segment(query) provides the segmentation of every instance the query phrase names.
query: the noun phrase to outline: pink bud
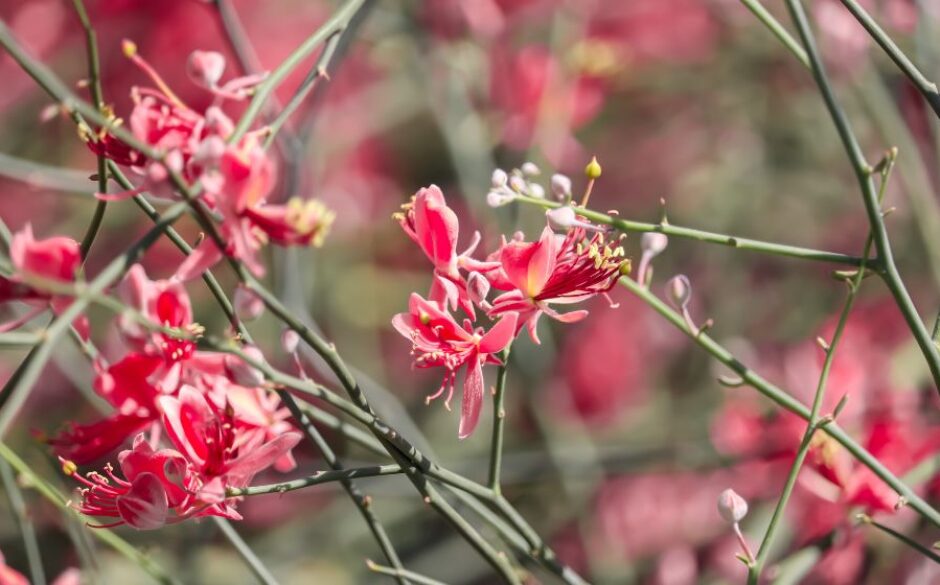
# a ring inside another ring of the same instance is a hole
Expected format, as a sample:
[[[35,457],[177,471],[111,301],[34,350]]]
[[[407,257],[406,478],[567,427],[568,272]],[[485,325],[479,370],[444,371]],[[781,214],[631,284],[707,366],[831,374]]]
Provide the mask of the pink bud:
[[[286,353],[291,354],[295,353],[299,345],[300,335],[295,331],[289,328],[284,330],[281,336],[281,343],[282,347]]]
[[[491,286],[489,281],[484,276],[478,272],[471,272],[468,277],[467,282],[467,288],[468,294],[473,303],[479,304],[485,301]]]
[[[258,318],[263,312],[265,307],[261,298],[255,293],[249,289],[243,286],[238,286],[235,292],[233,302],[235,311],[238,317],[243,320],[250,321]]]
[[[691,297],[691,285],[689,279],[684,275],[676,275],[667,284],[667,298],[676,309],[683,310],[687,307]]]
[[[570,178],[561,174],[554,174],[551,178],[551,190],[553,195],[556,200],[561,202],[566,201],[571,198],[572,183]]]
[[[733,490],[729,488],[725,490],[719,495],[717,504],[719,513],[724,520],[730,524],[735,524],[741,521],[747,515],[748,509],[748,504],[744,499]]]
[[[208,88],[212,88],[216,87],[224,72],[226,64],[225,57],[220,53],[212,51],[202,51],[196,50],[191,53],[187,62],[187,73],[194,82],[200,85]]]
[[[589,222],[578,219],[576,211],[570,206],[567,205],[546,211],[546,217],[550,226],[553,230],[563,232],[576,227],[582,228],[587,231],[596,232],[603,231],[603,228],[590,224]]]

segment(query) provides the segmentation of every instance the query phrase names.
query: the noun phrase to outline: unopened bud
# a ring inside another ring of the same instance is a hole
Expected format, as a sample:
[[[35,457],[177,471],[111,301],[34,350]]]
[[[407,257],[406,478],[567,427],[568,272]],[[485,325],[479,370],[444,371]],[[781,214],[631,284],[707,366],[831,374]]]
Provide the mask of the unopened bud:
[[[467,291],[471,301],[477,304],[484,302],[489,292],[491,285],[489,281],[479,272],[471,272],[467,279]]]
[[[225,141],[221,136],[213,134],[207,137],[199,143],[193,155],[193,160],[203,166],[216,166],[226,152],[226,145]]]
[[[497,188],[502,187],[506,185],[508,181],[508,174],[504,170],[500,169],[495,169],[491,176],[491,184],[493,188]]]
[[[719,495],[717,505],[719,513],[723,520],[731,524],[735,524],[741,521],[748,513],[748,504],[744,499],[733,490],[729,488],[725,490]]]
[[[291,354],[296,352],[299,344],[300,338],[299,334],[292,329],[286,328],[281,335],[281,343],[282,347],[286,353]]]
[[[604,231],[602,227],[594,225],[586,221],[579,219],[575,210],[573,207],[566,205],[561,207],[550,209],[546,211],[546,217],[551,228],[556,231],[565,231],[572,228],[581,228],[587,231],[594,232]]]
[[[531,177],[540,175],[540,170],[538,166],[532,162],[525,162],[520,169],[524,175]]]
[[[264,380],[264,376],[262,372],[253,366],[249,364],[239,356],[235,355],[227,355],[225,358],[225,369],[231,379],[239,385],[251,388],[259,386]],[[257,347],[251,346],[246,346],[243,350],[244,354],[253,360],[261,362],[264,358],[262,353]]]
[[[692,294],[690,280],[684,275],[678,275],[671,278],[667,284],[667,297],[676,309],[684,310],[689,302]]]
[[[515,174],[510,177],[509,182],[509,187],[513,190],[519,193],[522,193],[526,191],[527,184],[524,178]]]
[[[531,183],[528,187],[528,194],[532,197],[539,199],[545,199],[545,192],[544,188],[539,184]]]
[[[225,57],[220,53],[213,51],[204,51],[196,50],[191,53],[187,61],[186,69],[189,76],[193,81],[199,85],[209,88],[213,88],[217,86],[224,72],[226,64]]]
[[[653,258],[665,250],[668,244],[668,237],[664,234],[656,232],[647,232],[642,235],[641,240],[641,248],[644,253],[649,253]]]
[[[504,186],[503,188],[495,189],[490,190],[487,195],[487,205],[494,208],[506,205],[517,199],[518,195]]]
[[[600,177],[602,173],[602,167],[594,156],[585,168],[585,174],[589,180],[594,180]]]
[[[235,292],[233,302],[235,311],[237,315],[241,320],[250,321],[258,318],[264,311],[264,303],[258,295],[244,286],[238,286]]]
[[[571,198],[572,183],[570,178],[562,174],[554,174],[551,179],[551,191],[555,199],[559,201],[566,201]]]

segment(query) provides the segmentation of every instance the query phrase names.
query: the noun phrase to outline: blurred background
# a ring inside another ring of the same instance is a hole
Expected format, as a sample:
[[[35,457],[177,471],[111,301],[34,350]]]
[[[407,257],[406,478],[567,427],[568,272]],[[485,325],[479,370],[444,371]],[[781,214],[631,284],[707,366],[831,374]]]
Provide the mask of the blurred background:
[[[604,168],[591,207],[641,221],[657,221],[664,210],[675,225],[859,255],[869,230],[854,176],[808,71],[736,0],[401,0],[376,2],[329,74],[291,123],[297,143],[283,150],[277,197],[318,197],[338,214],[322,249],[268,249],[268,281],[297,314],[320,328],[361,375],[377,410],[446,466],[478,480],[486,479],[492,407],[487,402],[480,429],[470,440],[457,441],[457,414],[423,399],[439,385],[438,373],[411,370],[410,344],[391,329],[389,319],[430,286],[430,265],[390,216],[420,187],[437,183],[460,214],[463,237],[481,229],[485,253],[518,228],[535,238],[545,219],[536,207],[486,207],[491,171],[536,162],[546,186],[553,171],[570,174],[579,193],[584,187],[583,167],[595,154]],[[725,388],[708,356],[624,288],[611,292],[618,309],[597,298],[588,319],[573,326],[542,320],[540,347],[521,335],[513,350],[507,393],[506,495],[570,564],[597,583],[679,584],[744,582],[733,533],[715,512],[718,493],[731,486],[752,504],[742,528],[755,546],[765,529],[804,427],[747,387]],[[666,279],[683,272],[693,282],[692,314],[745,363],[806,402],[812,398],[823,357],[814,339],[830,335],[847,288],[830,275],[838,266],[765,255],[674,238],[654,263],[652,290],[661,297]],[[940,309],[940,134],[934,115],[839,2],[832,0],[806,2],[838,92],[871,162],[896,145],[901,153],[887,192],[888,224],[901,272],[926,322]],[[936,504],[937,397],[916,346],[883,283],[867,279],[836,358],[825,410],[849,396],[839,422],[898,475],[905,476]],[[30,222],[39,238],[61,233],[80,240],[94,208],[94,157],[31,79],[6,54],[0,57],[0,216],[13,231]],[[798,483],[772,558],[785,561],[767,575],[807,583],[939,583],[940,572],[930,560],[854,519],[868,501],[809,465]],[[283,584],[386,582],[366,569],[364,559],[382,556],[346,495],[332,484],[281,495],[247,499],[238,529]],[[195,49],[220,51],[229,57],[226,78],[241,74],[212,1],[86,0],[100,43],[105,97],[120,117],[130,113],[130,87],[148,82],[122,55],[120,41],[127,37],[185,101],[203,107],[212,99],[185,76],[186,57]],[[407,567],[449,583],[494,583],[490,568],[423,504],[405,478],[362,480]],[[63,342],[6,442],[63,491],[71,488],[35,434],[53,434],[67,420],[92,420],[96,411],[83,399],[93,372],[75,347]],[[119,530],[189,584],[254,583],[252,576],[212,522],[190,522],[149,533]],[[24,44],[75,88],[86,75],[83,34],[71,4],[62,0],[0,0],[0,15]],[[94,542],[27,488],[28,509],[36,523],[47,575],[80,566],[86,583],[138,583],[146,578],[128,561]],[[272,69],[325,20],[338,4],[321,0],[231,0],[263,69]],[[930,78],[940,77],[940,9],[930,0],[870,0],[868,8]],[[146,230],[150,223],[129,203],[111,205],[88,265],[91,275]],[[0,547],[10,567],[26,570],[23,545],[6,498],[0,498]],[[880,520],[930,545],[939,535],[906,509],[877,513]],[[170,276],[183,257],[166,241],[149,252],[144,263],[153,278]],[[204,287],[190,285],[198,321],[217,333],[227,326]],[[123,353],[107,312],[92,313],[93,337],[109,358]],[[250,325],[255,337],[276,361],[280,328],[266,315]],[[836,445],[819,444],[811,457],[865,475]],[[375,460],[328,430],[326,434],[348,466]],[[309,448],[300,446],[298,476],[326,468]],[[25,354],[6,350],[0,357],[0,380],[5,380]],[[285,104],[308,69],[301,66],[277,94]],[[639,236],[624,241],[635,266],[639,258]],[[789,27],[781,2],[766,3]],[[235,279],[222,268],[216,272],[230,291]],[[184,221],[178,226],[192,240],[198,230]]]

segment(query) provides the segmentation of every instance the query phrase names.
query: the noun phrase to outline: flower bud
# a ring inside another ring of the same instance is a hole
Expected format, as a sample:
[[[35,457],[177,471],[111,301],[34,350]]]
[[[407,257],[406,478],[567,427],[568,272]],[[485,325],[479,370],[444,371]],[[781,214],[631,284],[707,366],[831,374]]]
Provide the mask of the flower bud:
[[[207,137],[198,144],[193,155],[194,162],[204,166],[216,166],[226,152],[226,144],[224,140],[221,136],[213,134]]]
[[[532,162],[525,162],[520,169],[524,175],[531,177],[540,175],[540,170],[538,166]]]
[[[595,156],[591,160],[587,165],[584,172],[588,179],[594,180],[600,177],[602,173],[602,169]]]
[[[666,249],[668,242],[668,237],[664,234],[656,232],[647,232],[642,235],[641,240],[641,248],[644,254],[649,253],[651,258],[656,256]]]
[[[570,178],[562,174],[554,174],[551,178],[551,191],[555,199],[559,201],[566,201],[571,198],[572,183]]]
[[[227,373],[232,380],[239,385],[251,388],[259,386],[264,380],[264,376],[262,372],[246,362],[240,356],[234,355],[227,355],[224,362],[225,368]],[[248,357],[256,361],[263,362],[264,358],[262,353],[257,347],[251,346],[247,346],[242,350]]]
[[[204,87],[213,88],[217,86],[224,72],[226,64],[225,57],[220,53],[213,51],[204,51],[196,50],[191,53],[187,61],[186,69],[189,76],[195,83]]]
[[[684,310],[689,302],[692,294],[690,280],[684,275],[678,275],[671,278],[667,284],[667,297],[671,304],[677,309]]]
[[[281,339],[281,343],[282,347],[286,353],[291,354],[296,352],[299,344],[300,338],[299,334],[291,328],[287,328],[282,332]]]
[[[495,169],[492,174],[491,179],[491,184],[494,189],[505,186],[508,181],[508,176],[506,172],[501,169]]]
[[[236,314],[241,320],[250,321],[258,318],[264,311],[265,306],[261,298],[251,290],[244,286],[237,286],[233,300],[234,307]]]
[[[717,505],[719,513],[723,520],[731,524],[735,524],[741,521],[748,513],[748,504],[744,499],[733,490],[729,488],[725,490],[719,495]]]
[[[470,273],[467,279],[467,291],[471,301],[479,305],[481,303],[485,301],[491,286],[490,282],[480,273],[475,271]]]
[[[538,184],[533,183],[529,185],[528,194],[532,197],[540,199],[545,199],[545,191],[543,187]]]
[[[519,195],[504,187],[502,188],[490,190],[487,195],[487,205],[494,208],[503,206],[508,204],[515,200]]]
[[[578,219],[575,209],[570,206],[566,205],[561,207],[550,209],[546,211],[546,216],[549,226],[555,231],[566,231],[572,228],[582,228],[587,231],[596,232],[603,231],[603,228],[582,220]]]
[[[525,192],[527,187],[527,183],[523,177],[518,175],[512,175],[509,180],[509,187],[514,191],[521,193]]]

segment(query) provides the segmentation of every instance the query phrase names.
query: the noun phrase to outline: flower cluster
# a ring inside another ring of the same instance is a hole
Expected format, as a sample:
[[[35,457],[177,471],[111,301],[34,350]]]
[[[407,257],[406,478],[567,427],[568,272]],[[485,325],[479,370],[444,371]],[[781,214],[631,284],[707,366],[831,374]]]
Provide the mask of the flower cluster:
[[[220,53],[196,51],[190,56],[187,71],[191,79],[214,96],[214,103],[201,113],[183,102],[152,67],[138,55],[134,43],[124,41],[124,53],[149,76],[154,87],[133,87],[131,94],[134,104],[128,123],[131,135],[161,157],[154,159],[105,132],[88,139],[87,144],[93,151],[129,168],[142,179],[137,188],[117,194],[98,193],[98,197],[106,200],[123,199],[146,191],[157,197],[176,198],[172,174],[191,184],[199,184],[201,199],[210,210],[221,217],[220,234],[226,245],[224,251],[208,240],[180,268],[179,276],[184,280],[200,274],[225,254],[239,259],[259,276],[264,270],[257,257],[262,246],[269,241],[285,246],[321,244],[335,216],[320,201],[292,198],[285,204],[272,204],[267,201],[277,181],[276,164],[263,145],[269,129],[263,128],[248,132],[236,139],[234,124],[222,108],[226,101],[246,99],[265,76],[259,75],[236,78],[221,84],[226,61]]]
[[[118,320],[119,331],[131,351],[113,364],[97,361],[94,390],[115,409],[114,414],[88,424],[72,424],[50,441],[63,463],[63,470],[82,484],[80,511],[88,515],[114,519],[108,525],[127,524],[138,529],[154,529],[174,520],[211,515],[239,519],[233,500],[227,497],[227,489],[245,487],[255,474],[271,466],[283,472],[296,467],[291,452],[301,436],[288,421],[289,412],[261,386],[256,373],[239,357],[197,350],[194,340],[203,329],[194,322],[189,297],[179,280],[151,281],[140,265],[134,265],[116,291],[135,316],[125,315]],[[118,454],[121,478],[108,463],[104,473],[77,474],[77,465],[99,460],[127,442],[133,436],[133,448]],[[164,436],[173,448],[156,448]],[[142,319],[160,328],[142,326]]]
[[[396,315],[392,322],[397,331],[412,341],[415,368],[444,367],[445,373],[441,387],[428,401],[446,394],[445,406],[449,409],[458,371],[466,366],[459,429],[460,439],[470,436],[478,424],[484,393],[483,364],[500,364],[500,355],[524,326],[534,342],[538,344],[537,323],[543,314],[558,321],[570,323],[583,319],[589,313],[583,309],[560,313],[552,306],[578,303],[600,294],[606,294],[616,283],[626,262],[622,247],[607,241],[604,231],[578,218],[575,210],[568,206],[550,211],[549,223],[536,241],[527,241],[521,231],[508,240],[503,236],[500,247],[482,261],[472,256],[482,237],[475,232],[470,246],[462,253],[457,252],[459,225],[457,214],[447,205],[442,191],[434,185],[419,191],[396,217],[407,235],[416,242],[433,265],[433,280],[427,300],[417,293],[412,293],[408,312]],[[569,211],[573,221],[563,225],[551,219],[563,210]],[[488,325],[478,324],[477,309],[486,314]],[[465,314],[462,325],[454,314],[459,308]],[[538,171],[527,167],[527,176],[533,177]],[[497,291],[493,299],[488,301],[491,289]]]

